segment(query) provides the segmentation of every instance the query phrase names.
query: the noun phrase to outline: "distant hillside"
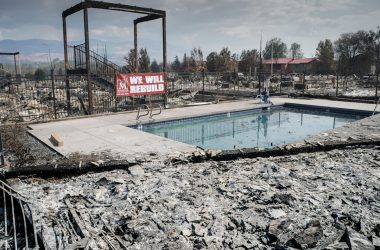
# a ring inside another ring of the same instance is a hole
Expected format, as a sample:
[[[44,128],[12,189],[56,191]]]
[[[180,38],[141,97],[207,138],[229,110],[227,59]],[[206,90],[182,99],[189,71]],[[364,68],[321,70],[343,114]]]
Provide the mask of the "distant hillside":
[[[36,39],[22,40],[6,40],[0,40],[0,52],[20,52],[21,56],[21,63],[36,62],[47,62],[48,58],[49,48],[52,59],[56,58],[63,59],[63,45],[61,41],[49,40]],[[13,59],[12,57],[0,56],[0,62],[5,63],[10,63]]]
[[[63,44],[61,41],[53,40],[32,39],[26,40],[11,40],[7,39],[9,40],[0,40],[0,51],[8,52],[12,52],[19,51],[23,54],[46,53],[48,53],[50,47],[51,54],[52,53],[59,53],[63,54]]]
[[[58,58],[63,61],[63,42],[56,40],[31,39],[27,40],[8,40],[0,40],[0,52],[14,52],[19,51],[21,54],[21,62],[24,64],[33,63],[31,64],[40,63],[44,63],[48,62],[48,54],[50,49],[51,59]],[[108,42],[97,40],[91,40],[90,45],[93,50],[103,56],[106,48],[108,58],[117,64],[122,65],[125,63],[123,57],[128,54],[129,49],[133,47],[132,42]],[[161,62],[162,54],[162,47],[161,42],[153,41],[155,40],[144,39],[145,44],[150,47],[148,50],[151,60],[156,59]],[[185,51],[174,45],[168,44],[168,59],[169,61],[173,60],[174,56],[177,55],[181,58],[183,52],[177,53],[179,51]],[[0,63],[12,63],[13,57],[0,56]],[[71,44],[79,44],[83,42],[73,42],[68,43]]]

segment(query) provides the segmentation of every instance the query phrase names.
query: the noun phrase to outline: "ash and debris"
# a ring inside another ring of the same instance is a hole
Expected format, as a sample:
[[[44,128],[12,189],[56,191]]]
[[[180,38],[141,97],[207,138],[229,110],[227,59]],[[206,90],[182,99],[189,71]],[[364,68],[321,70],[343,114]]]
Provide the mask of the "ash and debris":
[[[227,162],[215,162],[191,163],[162,161],[157,157],[124,170],[90,174],[64,179],[45,179],[34,178],[9,180],[12,186],[23,195],[33,198],[32,209],[38,222],[36,228],[42,228],[46,240],[52,249],[75,247],[86,245],[96,249],[120,248],[137,249],[306,249],[374,249],[379,247],[380,219],[380,147],[372,146],[291,156],[253,159],[243,159]]]
[[[4,152],[5,160],[9,167],[14,168],[20,168],[29,166],[46,164],[50,163],[54,163],[64,158],[57,153],[58,152],[53,151],[48,147],[29,134],[25,125],[16,123],[14,124],[1,127],[1,134],[4,144]]]
[[[11,186],[25,196],[30,198],[37,229],[42,235],[50,249],[75,249],[80,248],[103,249],[291,249],[380,249],[380,146],[355,146],[325,152],[307,153],[285,156],[227,161],[207,161],[193,164],[185,157],[166,158],[155,154],[136,156],[135,165],[126,165],[124,169],[57,179],[44,179],[35,177],[7,179]],[[376,115],[312,137],[300,143],[322,144],[331,141],[370,140],[379,141],[380,127],[380,115]]]

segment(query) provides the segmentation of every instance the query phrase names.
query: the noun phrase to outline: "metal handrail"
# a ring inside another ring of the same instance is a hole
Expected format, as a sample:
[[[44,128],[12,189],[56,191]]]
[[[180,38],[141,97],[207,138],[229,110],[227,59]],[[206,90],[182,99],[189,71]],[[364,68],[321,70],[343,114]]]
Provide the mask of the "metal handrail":
[[[12,188],[4,182],[0,180],[0,188],[3,192],[4,206],[4,213],[5,227],[4,232],[5,240],[5,244],[6,250],[8,247],[8,238],[7,240],[8,234],[7,217],[7,211],[6,194],[9,195],[11,202],[11,206],[12,222],[14,246],[16,250],[18,249],[17,242],[17,232],[16,227],[17,229],[15,214],[15,207],[14,200],[15,198],[20,207],[22,215],[22,219],[24,227],[25,241],[25,245],[26,249],[29,249],[28,230],[26,219],[26,215],[23,207],[23,203],[27,203],[25,198]],[[31,223],[33,227],[34,241],[36,247],[38,247],[38,244],[36,232],[32,215],[32,212],[29,207],[27,207],[30,213],[31,219]]]
[[[136,120],[138,120],[142,117],[147,116],[151,113],[151,109],[148,105],[144,104],[139,107],[137,115]],[[146,107],[147,111],[148,110],[146,114],[140,115],[140,112],[142,107]]]
[[[90,50],[90,61],[92,57],[92,59],[99,62],[105,66],[110,68],[116,71],[121,72],[122,68],[118,65],[110,61],[106,58],[98,54],[92,50]],[[73,46],[74,50],[76,49],[80,52],[84,54],[85,54],[85,50],[84,48],[85,44],[81,44],[79,45]]]
[[[378,99],[378,102],[376,103],[375,108],[373,112],[372,116],[375,115],[377,108],[380,102],[380,96]]]
[[[152,119],[152,117],[158,115],[162,113],[162,106],[159,104],[158,103],[159,111],[158,113],[153,113],[153,108],[151,108],[150,114],[149,118]]]

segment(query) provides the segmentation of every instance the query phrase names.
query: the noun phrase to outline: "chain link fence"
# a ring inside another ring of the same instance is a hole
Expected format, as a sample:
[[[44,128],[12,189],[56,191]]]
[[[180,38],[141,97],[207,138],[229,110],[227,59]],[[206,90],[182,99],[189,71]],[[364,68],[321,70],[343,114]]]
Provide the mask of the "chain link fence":
[[[285,75],[266,77],[266,82],[269,82],[272,91],[272,95],[284,95],[293,96],[323,98],[371,101],[377,100],[378,94],[378,78],[375,76],[358,77],[354,75],[350,76],[319,75],[290,74],[292,75]]]
[[[331,75],[318,76],[298,74],[282,75],[261,74],[261,82],[257,76],[244,73],[197,72],[191,73],[167,73],[167,96],[159,95],[132,97],[115,97],[115,91],[113,83],[114,74],[91,77],[93,105],[92,114],[100,114],[135,110],[143,104],[154,105],[159,104],[171,107],[191,105],[195,103],[214,102],[256,97],[265,89],[269,92],[270,96],[277,96],[281,95],[311,97],[355,99],[371,102],[377,100],[377,91],[378,81],[375,76],[364,77],[360,78],[355,76],[338,77]],[[23,122],[32,123],[78,116],[88,115],[89,100],[87,79],[86,75],[59,75],[49,76],[44,80],[24,79],[13,77],[1,78],[0,83],[0,119],[2,123],[11,122]]]

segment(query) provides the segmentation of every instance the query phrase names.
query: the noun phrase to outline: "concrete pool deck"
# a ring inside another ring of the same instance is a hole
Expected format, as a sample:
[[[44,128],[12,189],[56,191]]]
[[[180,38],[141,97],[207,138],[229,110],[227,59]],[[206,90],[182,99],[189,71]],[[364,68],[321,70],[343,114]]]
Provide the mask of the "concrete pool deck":
[[[30,125],[29,133],[63,156],[69,156],[76,153],[85,155],[98,154],[106,154],[116,158],[131,157],[142,154],[151,153],[166,155],[177,155],[181,153],[190,153],[196,150],[195,146],[174,141],[127,127],[125,126],[136,125],[136,116],[137,112],[129,112],[102,116],[59,121],[40,124]],[[240,101],[226,102],[216,104],[193,106],[163,110],[161,115],[156,116],[154,122],[199,116],[265,107],[267,104],[261,104],[253,99]],[[276,105],[281,105],[286,103],[295,104],[316,106],[330,108],[346,109],[370,112],[375,110],[375,104],[370,104],[313,99],[271,98],[272,102]],[[50,140],[51,134],[56,133],[62,138],[64,144],[60,147],[55,147]],[[144,123],[149,122],[149,118],[143,118],[140,120]]]

